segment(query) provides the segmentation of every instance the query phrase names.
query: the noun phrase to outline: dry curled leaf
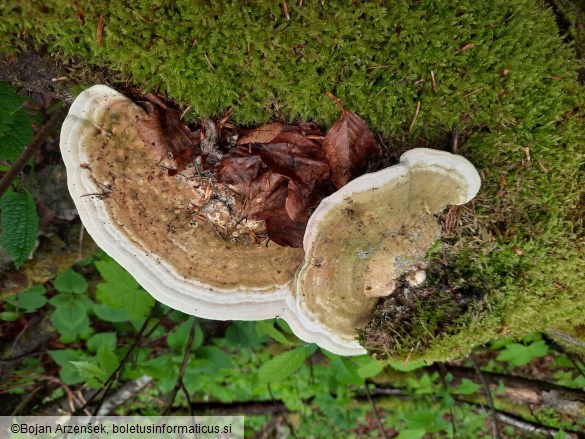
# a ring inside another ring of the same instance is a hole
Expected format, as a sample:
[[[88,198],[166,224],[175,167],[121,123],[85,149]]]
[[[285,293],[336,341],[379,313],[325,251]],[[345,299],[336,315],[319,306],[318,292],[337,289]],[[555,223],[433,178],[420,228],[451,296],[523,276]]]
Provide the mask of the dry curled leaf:
[[[266,171],[251,181],[246,197],[243,214],[244,217],[260,220],[265,220],[272,217],[281,216],[284,210],[286,198],[288,193],[287,184],[288,186],[288,179],[282,175],[274,173],[270,171]]]
[[[264,125],[249,131],[238,139],[237,145],[242,145],[252,143],[258,143],[262,144],[269,143],[279,134],[282,132],[284,125],[277,122],[266,125]]]
[[[377,148],[375,138],[373,134],[363,119],[351,111],[343,110],[335,122],[326,135],[323,141],[323,150],[329,163],[331,170],[331,180],[334,186],[339,189],[356,176],[359,170],[368,157],[377,154]]]
[[[259,156],[251,155],[244,157],[228,157],[219,162],[215,169],[215,174],[218,181],[219,182],[236,185],[241,184],[247,187],[260,173],[264,166]]]
[[[219,148],[220,134],[217,126],[214,120],[210,119],[203,120],[203,134],[201,140],[201,150],[203,155],[207,157],[210,161],[214,162],[220,159],[223,155]]]
[[[303,147],[320,147],[315,138],[323,134],[312,124],[305,124],[305,127],[285,125],[277,122],[259,127],[250,131],[238,139],[237,145],[243,145],[252,143],[259,144],[288,143]]]
[[[313,192],[305,189],[298,184],[291,180],[288,183],[288,191],[285,206],[286,211],[288,215],[293,221],[306,224],[307,223],[312,212],[324,197],[320,192]]]
[[[200,142],[199,131],[192,132],[186,124],[180,121],[180,114],[178,110],[171,108],[156,107],[150,103],[145,103],[146,115],[138,120],[139,127],[138,131],[142,139],[149,148],[155,159],[165,166],[169,168],[169,175],[174,175],[184,169],[192,161],[195,154],[198,153],[198,146]]]
[[[260,152],[260,156],[265,165],[272,171],[287,177],[311,191],[325,182],[329,177],[329,167],[324,161],[323,154],[320,149],[311,147],[301,147],[287,143],[278,143],[265,146]]]
[[[285,212],[284,215],[276,217],[266,220],[266,227],[267,233],[270,239],[281,246],[289,246],[298,248],[302,248],[303,244],[303,239],[306,226],[306,223],[298,223],[289,218]]]

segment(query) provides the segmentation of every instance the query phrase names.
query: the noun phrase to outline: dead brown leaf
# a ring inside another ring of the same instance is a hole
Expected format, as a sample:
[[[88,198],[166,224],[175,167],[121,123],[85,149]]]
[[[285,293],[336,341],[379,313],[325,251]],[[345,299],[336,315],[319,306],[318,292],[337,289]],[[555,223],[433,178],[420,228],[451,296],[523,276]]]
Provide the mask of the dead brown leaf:
[[[287,184],[288,186],[288,179],[280,174],[267,170],[251,181],[247,193],[243,214],[244,217],[260,220],[264,220],[283,215],[285,208],[285,203],[288,193]]]
[[[260,156],[265,165],[272,171],[287,177],[311,191],[322,184],[329,179],[329,167],[324,161],[323,153],[319,148],[307,147],[301,147],[293,144],[285,143],[276,143],[267,145],[260,150]]]
[[[316,125],[308,123],[301,126],[296,126],[284,125],[277,122],[253,129],[238,139],[237,145],[243,145],[252,143],[259,144],[282,143],[288,143],[305,147],[319,147],[319,143],[318,138],[324,134],[314,126]]]
[[[375,138],[373,134],[363,119],[355,113],[343,109],[340,115],[327,133],[323,141],[323,150],[328,160],[331,171],[331,181],[336,188],[340,188],[345,185],[348,181],[355,177],[367,158],[378,154]]]
[[[307,190],[298,184],[291,180],[288,183],[288,192],[285,204],[285,208],[288,215],[293,221],[305,224],[307,223],[313,210],[316,208],[324,196],[320,193]]]
[[[169,168],[169,175],[174,175],[187,167],[192,161],[195,154],[199,152],[198,148],[200,141],[199,130],[193,133],[186,124],[180,121],[180,113],[177,109],[157,107],[148,102],[145,103],[146,115],[138,120],[138,132],[142,139],[149,148],[156,160]],[[167,161],[172,158],[171,162]]]
[[[262,161],[258,155],[250,155],[243,157],[228,157],[219,162],[216,168],[216,177],[219,182],[230,184],[241,184],[247,187],[259,174],[263,167]]]
[[[284,126],[280,123],[276,122],[256,128],[248,132],[239,138],[236,145],[242,145],[252,143],[258,143],[262,144],[269,143],[279,134],[282,132]]]
[[[289,218],[286,213],[283,215],[266,220],[266,228],[269,238],[276,243],[282,246],[289,246],[297,248],[303,248],[303,239],[306,226],[306,223],[298,223]]]

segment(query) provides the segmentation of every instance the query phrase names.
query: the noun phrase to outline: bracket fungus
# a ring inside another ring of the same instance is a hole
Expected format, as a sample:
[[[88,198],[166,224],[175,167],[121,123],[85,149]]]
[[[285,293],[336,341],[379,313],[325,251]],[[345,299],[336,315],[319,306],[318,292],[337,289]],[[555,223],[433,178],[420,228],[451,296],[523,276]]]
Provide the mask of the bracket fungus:
[[[480,179],[472,164],[460,156],[427,149],[415,149],[403,154],[398,165],[355,179],[321,202],[310,218],[303,242],[304,249],[284,247],[273,242],[259,243],[251,237],[262,222],[242,220],[237,214],[243,209],[242,202],[226,184],[200,174],[196,164],[190,164],[174,175],[169,172],[160,149],[148,144],[141,130],[148,116],[146,111],[127,97],[103,85],[97,85],[81,93],[72,105],[61,131],[61,150],[67,168],[69,189],[84,226],[99,246],[130,272],[153,297],[171,307],[187,313],[210,319],[258,320],[279,317],[285,319],[299,337],[343,356],[366,352],[356,341],[356,330],[365,326],[379,296],[391,293],[393,283],[403,274],[418,269],[427,250],[440,234],[440,227],[433,214],[448,204],[462,204],[473,198],[479,189]]]
[[[440,225],[433,214],[439,212],[447,205],[465,204],[477,194],[481,183],[479,175],[471,163],[463,157],[437,150],[419,148],[408,151],[401,156],[399,164],[355,179],[321,202],[309,220],[303,243],[305,258],[295,283],[298,306],[315,322],[319,322],[323,331],[333,332],[349,346],[355,336],[355,329],[366,325],[380,297],[391,294],[400,276],[410,273],[420,279],[419,266],[424,264],[425,253],[440,236]]]

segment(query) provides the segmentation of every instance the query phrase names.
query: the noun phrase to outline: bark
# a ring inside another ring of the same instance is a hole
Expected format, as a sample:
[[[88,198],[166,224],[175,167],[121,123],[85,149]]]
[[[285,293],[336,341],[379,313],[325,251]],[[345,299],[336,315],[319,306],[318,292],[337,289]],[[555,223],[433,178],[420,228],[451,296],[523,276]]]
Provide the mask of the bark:
[[[547,408],[553,409],[559,417],[569,417],[577,421],[585,417],[585,392],[579,390],[557,385],[551,383],[503,374],[488,372],[482,372],[483,378],[488,384],[494,399],[508,399],[514,402],[528,405],[534,409],[540,410]],[[449,366],[448,370],[454,377],[456,382],[466,378],[481,385],[481,381],[473,369],[453,366]],[[496,395],[496,389],[500,381],[505,385],[505,391]],[[486,393],[481,388],[480,393]]]

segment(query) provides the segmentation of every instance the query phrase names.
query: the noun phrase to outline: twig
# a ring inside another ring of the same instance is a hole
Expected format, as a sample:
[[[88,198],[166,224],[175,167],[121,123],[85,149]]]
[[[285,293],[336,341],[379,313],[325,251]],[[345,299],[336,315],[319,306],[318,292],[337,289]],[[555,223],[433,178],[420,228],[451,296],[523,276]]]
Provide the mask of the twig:
[[[497,413],[494,405],[490,389],[484,377],[475,360],[472,355],[469,355],[469,359],[470,359],[477,374],[485,390],[488,402],[494,422],[494,435],[497,439],[501,439],[501,435],[499,425]]]
[[[78,261],[82,260],[83,258],[83,249],[84,233],[84,229],[85,231],[83,224],[81,224],[79,234],[78,254]]]
[[[328,92],[325,94],[335,102],[342,112],[346,111],[345,110],[341,103],[340,99],[331,92]]]
[[[453,55],[457,55],[469,49],[474,47],[475,44],[472,42],[470,42],[466,44],[459,49],[453,52]]]
[[[530,422],[525,421],[514,416],[507,414],[503,412],[497,412],[496,415],[497,419],[503,423],[514,427],[529,433],[537,433],[543,435],[555,434],[559,433],[559,430],[546,426],[542,427],[536,425]],[[567,437],[573,438],[577,437],[574,432],[569,432]],[[478,410],[488,411],[485,407],[478,406]],[[475,403],[466,402],[469,404],[476,405]]]
[[[372,409],[377,421],[379,429],[383,438],[388,439],[388,438],[385,431],[384,426],[377,410],[377,408],[372,398],[368,387],[367,381],[364,385],[367,397],[372,407]]]
[[[441,363],[437,363],[437,368],[441,379],[442,385],[445,391],[445,392],[449,393],[448,384],[445,377],[446,373],[445,366]],[[450,406],[449,409],[451,417],[451,421],[453,432],[452,438],[456,438],[457,437],[457,433],[453,408],[454,407]]]
[[[482,87],[480,87],[478,88],[473,91],[468,93],[463,96],[465,98],[475,94],[479,92],[484,88]]]
[[[158,305],[158,303],[151,308],[150,312],[136,336],[135,341],[117,367],[110,375],[100,390],[93,394],[82,407],[75,412],[74,415],[87,408],[97,397],[102,392],[102,396],[97,406],[94,410],[94,415],[98,413],[101,407],[104,402],[108,392],[117,375],[125,366],[129,360],[134,350],[141,345],[144,340],[158,327],[162,320],[161,318],[145,335],[146,329],[154,315],[154,312]]]
[[[0,181],[0,198],[7,190],[12,182],[28,162],[34,155],[39,147],[43,144],[46,139],[57,127],[63,120],[68,111],[68,107],[62,107],[54,112],[47,122],[35,136],[30,144],[26,147],[13,165]]]
[[[140,338],[136,340],[118,366],[115,371],[111,374],[106,382],[109,385],[104,389],[102,398],[94,410],[92,414],[98,413],[110,389],[119,373],[121,372],[130,359],[134,350],[142,344],[144,340],[148,339],[161,323],[166,316],[172,312],[170,309],[163,317],[157,321],[149,331]],[[158,302],[152,307],[148,316],[139,333],[140,336],[147,325],[147,321],[151,319],[154,314],[155,309],[158,307]],[[87,400],[86,407],[91,401],[92,400]]]
[[[431,76],[432,88],[434,90],[436,90],[437,86],[434,73],[432,69],[430,72]]]
[[[188,341],[185,349],[185,353],[183,359],[180,371],[177,380],[173,389],[171,392],[164,410],[162,410],[163,416],[167,415],[171,408],[178,392],[181,388],[183,383],[183,379],[191,353],[194,340],[195,327],[197,320],[191,316],[192,322],[190,329]]]
[[[37,386],[31,390],[27,392],[22,400],[18,403],[14,409],[10,414],[10,416],[15,416],[21,413],[31,401],[35,398],[37,394],[43,387],[42,384],[41,386]]]
[[[290,16],[288,7],[286,1],[287,0],[283,0],[282,3],[282,7],[284,14],[285,17],[287,21],[290,20]]]
[[[366,70],[374,70],[378,69],[387,68],[392,66],[392,64],[383,64],[385,65],[370,66],[366,67]]]
[[[411,123],[409,128],[409,132],[412,132],[413,128],[414,127],[417,120],[417,118],[419,114],[421,103],[420,101],[417,101],[416,106],[414,117]]]
[[[247,417],[252,416],[280,415],[290,413],[283,401],[279,400],[272,401],[268,400],[252,400],[250,401],[236,401],[227,403],[221,402],[192,402],[189,408],[196,415],[227,416],[244,415]],[[303,400],[303,404],[310,404],[311,401]],[[180,415],[179,410],[172,415]]]
[[[501,422],[530,433],[537,433],[545,435],[549,432],[556,434],[560,430],[544,425],[538,425],[533,422],[525,420],[511,414],[501,411],[496,410],[495,412],[498,420]],[[375,387],[372,394],[372,398],[394,397],[412,399],[418,396],[411,393],[405,393],[404,389],[389,387]],[[491,410],[483,404],[454,395],[456,403],[463,403],[474,407],[478,410],[485,412],[490,412]],[[573,438],[577,437],[574,431],[566,431],[569,437]],[[357,401],[366,399],[358,395]]]
[[[126,382],[118,391],[105,400],[97,414],[99,416],[106,416],[112,413],[114,409],[124,404],[153,381],[153,378],[145,375],[134,380]]]
[[[459,134],[458,129],[456,124],[453,124],[451,133],[452,135],[452,153],[457,155],[458,151],[458,142]]]
[[[253,438],[256,439],[267,439],[274,436],[272,434],[276,429],[278,425],[282,421],[280,416],[273,416],[269,422],[263,426],[261,430],[257,432]]]
[[[194,414],[191,405],[191,399],[183,380],[181,380],[181,389],[186,400],[188,405],[187,405],[190,419],[191,418],[193,418]]]
[[[291,435],[294,439],[298,439],[295,433],[294,428],[286,418],[287,417],[283,417],[284,422],[287,426],[289,430]],[[267,386],[271,401],[273,403],[276,405],[276,400],[271,389],[270,383],[267,383]]]
[[[585,375],[583,371],[579,366],[577,362],[577,361],[582,362],[578,359],[576,360],[574,359],[572,354],[568,352],[565,351],[564,353],[568,356],[567,357],[573,365],[579,374],[584,378],[585,378]]]
[[[213,72],[216,72],[216,70],[209,59],[208,55],[206,54],[204,54],[204,57],[206,62]]]
[[[75,409],[75,403],[79,403],[78,399],[70,388],[70,387],[66,385],[63,381],[58,378],[50,376],[40,376],[39,379],[54,383],[60,386],[64,391],[67,397],[67,401],[69,409],[70,409],[72,413]],[[83,409],[78,409],[81,410]]]
[[[284,422],[287,426],[290,432],[291,436],[295,439],[297,439],[293,426],[289,423],[285,416],[283,416],[283,420]],[[275,399],[271,388],[270,383],[267,383],[267,389],[271,399],[271,404],[275,405],[276,407],[277,403],[276,399]],[[254,348],[250,347],[251,352],[254,354],[260,366],[262,366],[262,361],[261,361],[259,356]],[[284,406],[280,400],[279,402]]]
[[[533,409],[531,404],[528,403],[526,404],[528,407],[532,417],[535,419],[538,424],[543,425],[544,425],[537,415],[535,413]],[[547,430],[546,433],[550,438],[554,438],[554,436],[551,432]]]

